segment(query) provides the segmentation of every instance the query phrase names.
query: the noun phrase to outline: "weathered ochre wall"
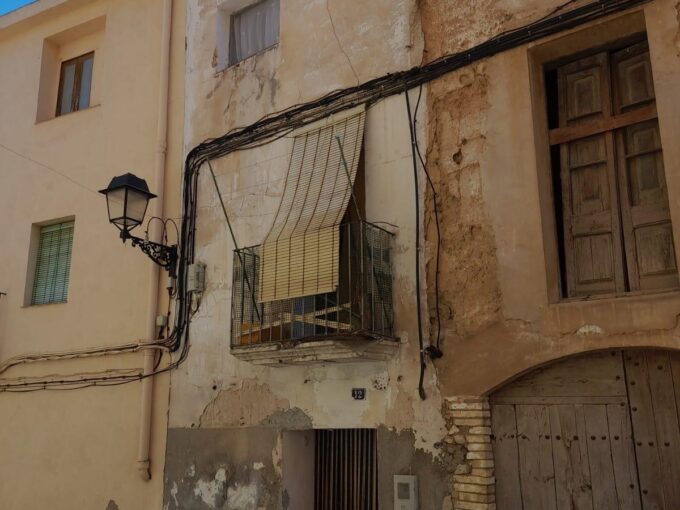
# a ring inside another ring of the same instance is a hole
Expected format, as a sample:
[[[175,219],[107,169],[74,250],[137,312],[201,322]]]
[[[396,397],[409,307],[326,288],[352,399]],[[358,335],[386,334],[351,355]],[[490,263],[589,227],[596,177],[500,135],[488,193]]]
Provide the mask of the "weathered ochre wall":
[[[0,291],[8,293],[0,299],[0,361],[27,352],[63,351],[144,340],[151,311],[147,309],[147,295],[151,280],[151,262],[140,251],[120,242],[116,230],[108,223],[104,198],[95,191],[105,187],[112,176],[131,171],[146,179],[152,191],[159,192],[153,177],[157,133],[162,1],[114,0],[42,0],[0,18],[0,143],[0,261]],[[37,508],[68,509],[152,509],[161,507],[168,390],[168,376],[157,377],[154,405],[151,453],[152,481],[142,482],[136,468],[140,407],[140,383],[70,391],[38,391],[24,394],[0,393],[0,507],[7,510]],[[90,109],[36,123],[44,41],[89,21],[106,19],[98,36],[94,68],[95,93]],[[75,216],[74,240],[67,303],[24,307],[31,224]],[[168,216],[178,218],[179,174],[182,163],[184,47],[184,0],[174,0],[171,60],[171,78],[165,211]],[[2,379],[31,375],[64,374],[142,366],[142,354],[55,363],[37,363],[3,372]]]
[[[670,84],[680,78],[677,1],[656,0],[639,9],[491,57],[433,82],[428,91],[429,116],[427,160],[437,188],[442,227],[440,293],[444,358],[436,364],[443,395],[481,395],[534,366],[577,352],[621,346],[680,347],[680,338],[676,319],[680,298],[678,292],[565,302],[556,299],[557,266],[550,189],[544,177],[548,163],[544,105],[541,93],[540,62],[586,50],[646,28],[650,46],[675,239],[680,239],[680,184],[677,171],[680,160],[676,139],[679,132],[677,89]],[[481,15],[472,17],[467,6],[450,8],[449,2],[425,2],[422,19],[427,59],[463,49],[494,34],[536,19],[557,6],[556,2],[492,2],[474,9]],[[432,336],[435,332],[433,291],[435,235],[431,197],[427,201],[428,286]]]
[[[282,430],[318,428],[383,428],[387,444],[398,444],[404,456],[385,451],[385,461],[395,454],[395,463],[384,464],[397,471],[432,478],[436,487],[421,494],[421,509],[440,510],[447,500],[448,486],[441,484],[442,474],[456,465],[441,440],[446,434],[441,402],[431,365],[425,377],[426,401],[418,398],[418,342],[416,333],[413,171],[404,95],[397,96],[372,106],[367,112],[364,145],[368,220],[396,225],[393,258],[396,333],[401,345],[393,360],[385,363],[325,364],[265,369],[232,357],[229,344],[233,246],[207,167],[199,179],[196,259],[207,264],[206,291],[191,325],[191,351],[185,364],[172,375],[170,437],[192,446],[193,456],[181,458],[173,444],[168,444],[166,502],[169,508],[219,508],[225,500],[240,503],[232,508],[286,507],[280,486],[266,482],[272,472],[277,481],[286,465],[281,446]],[[200,0],[189,2],[188,19],[186,144],[189,149],[206,138],[221,135],[233,127],[250,124],[261,116],[389,72],[408,68],[421,62],[422,44],[416,1],[408,0],[350,1],[282,1],[279,45],[224,71],[216,69],[216,2]],[[236,153],[212,162],[218,183],[240,247],[260,244],[268,232],[281,199],[292,143],[292,135],[260,148]],[[229,467],[241,453],[229,446],[236,435],[247,436],[243,449],[255,442],[257,427],[273,428],[279,438],[271,450],[272,464],[258,460],[259,449],[253,447],[245,473]],[[383,497],[391,499],[391,471],[384,471]],[[351,388],[367,388],[365,401],[352,400]],[[222,453],[216,457],[210,437],[219,438]],[[418,126],[425,127],[427,113],[421,104]],[[420,130],[421,142],[426,142],[426,131]]]

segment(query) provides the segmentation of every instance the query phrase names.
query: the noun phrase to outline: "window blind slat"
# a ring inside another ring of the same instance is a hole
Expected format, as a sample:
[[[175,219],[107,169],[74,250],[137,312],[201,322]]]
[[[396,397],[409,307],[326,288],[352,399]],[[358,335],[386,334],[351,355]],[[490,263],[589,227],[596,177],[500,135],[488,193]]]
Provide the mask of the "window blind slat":
[[[283,197],[273,225],[263,244],[260,262],[259,303],[336,291],[339,278],[339,253],[340,234],[339,226],[349,203],[358,167],[363,138],[365,113],[363,112],[330,125],[295,137]],[[341,152],[337,139],[339,138],[349,171],[349,179],[342,161]]]
[[[41,227],[32,295],[31,304],[43,304],[66,301],[70,275],[70,266],[72,250],[74,221]]]

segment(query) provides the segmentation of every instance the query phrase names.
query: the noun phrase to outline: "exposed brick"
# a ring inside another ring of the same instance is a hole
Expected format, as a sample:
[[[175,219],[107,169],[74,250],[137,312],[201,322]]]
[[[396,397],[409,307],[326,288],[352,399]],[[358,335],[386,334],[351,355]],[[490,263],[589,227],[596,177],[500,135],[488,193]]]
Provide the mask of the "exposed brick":
[[[454,510],[496,510],[496,503],[480,503],[464,501],[456,501],[454,504]]]
[[[465,436],[461,434],[457,434],[453,436],[454,441],[458,444],[465,444],[466,442]]]
[[[470,472],[470,474],[474,475],[475,476],[482,476],[489,477],[494,475],[494,469],[492,468],[472,468]],[[460,473],[463,474],[468,474],[466,473]]]
[[[473,459],[469,461],[469,463],[473,469],[476,468],[493,468],[494,466],[494,460],[492,459]]]
[[[465,410],[463,409],[475,410],[473,409],[482,410],[482,409],[486,410],[490,409],[488,402],[450,402],[448,407],[452,410]]]
[[[466,458],[470,460],[493,460],[493,453],[490,451],[467,451]]]
[[[481,396],[468,396],[456,395],[458,396],[445,397],[446,401],[451,404],[460,403],[469,403],[484,402],[488,402],[488,398]]]
[[[451,413],[454,418],[485,418],[490,417],[490,410],[455,410]]]
[[[487,418],[454,418],[454,423],[458,426],[483,427],[482,426],[486,427],[490,426],[490,420]]]
[[[470,474],[470,473],[472,469],[470,465],[466,463],[462,463],[458,465],[457,465],[454,472],[457,475],[461,475]]]
[[[495,494],[479,494],[462,492],[458,492],[456,495],[458,501],[467,501],[483,503],[491,503],[495,502],[496,498]]]
[[[487,435],[468,434],[467,436],[466,434],[466,441],[469,443],[490,443],[490,437]]]
[[[491,485],[495,484],[495,477],[485,477],[469,475],[454,475],[454,482],[464,483],[468,484]]]
[[[492,447],[490,443],[471,443],[467,445],[467,447],[469,451],[491,451]]]
[[[495,485],[479,485],[475,484],[455,483],[454,481],[454,490],[459,492],[463,492],[481,494],[488,494],[495,493]]]
[[[491,428],[489,427],[473,427],[469,429],[469,433],[472,434],[476,434],[491,435],[492,433]]]

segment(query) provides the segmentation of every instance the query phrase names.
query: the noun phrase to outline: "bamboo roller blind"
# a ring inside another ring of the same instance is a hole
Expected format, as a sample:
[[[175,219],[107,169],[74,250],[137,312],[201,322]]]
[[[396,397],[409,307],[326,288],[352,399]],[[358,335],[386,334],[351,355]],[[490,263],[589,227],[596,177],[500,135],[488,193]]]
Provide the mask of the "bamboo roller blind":
[[[259,303],[333,292],[338,285],[339,271],[339,225],[348,206],[358,166],[363,138],[365,113],[361,112],[330,125],[295,137],[283,197],[273,225],[262,246],[259,276]],[[343,164],[337,138],[338,136],[347,165],[347,172]]]

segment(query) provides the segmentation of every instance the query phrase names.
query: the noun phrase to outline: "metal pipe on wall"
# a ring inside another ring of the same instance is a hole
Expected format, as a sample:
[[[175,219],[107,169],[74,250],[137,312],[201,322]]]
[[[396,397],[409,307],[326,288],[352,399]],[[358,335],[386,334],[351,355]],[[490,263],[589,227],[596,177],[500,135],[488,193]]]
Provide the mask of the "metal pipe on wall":
[[[154,184],[157,190],[157,198],[153,204],[153,216],[164,218],[164,188],[167,146],[169,82],[172,14],[172,0],[163,0],[158,105],[157,136],[154,175]],[[142,380],[140,420],[137,467],[142,479],[146,481],[151,479],[150,451],[151,435],[154,376],[150,374],[154,371],[155,351],[147,350],[144,355],[144,362],[143,369],[146,376]],[[158,298],[160,290],[159,266],[153,263],[149,288],[147,309],[149,314],[147,332],[147,338],[154,339],[156,335],[156,319],[158,307]],[[161,242],[158,222],[149,222],[149,238],[156,242]]]

